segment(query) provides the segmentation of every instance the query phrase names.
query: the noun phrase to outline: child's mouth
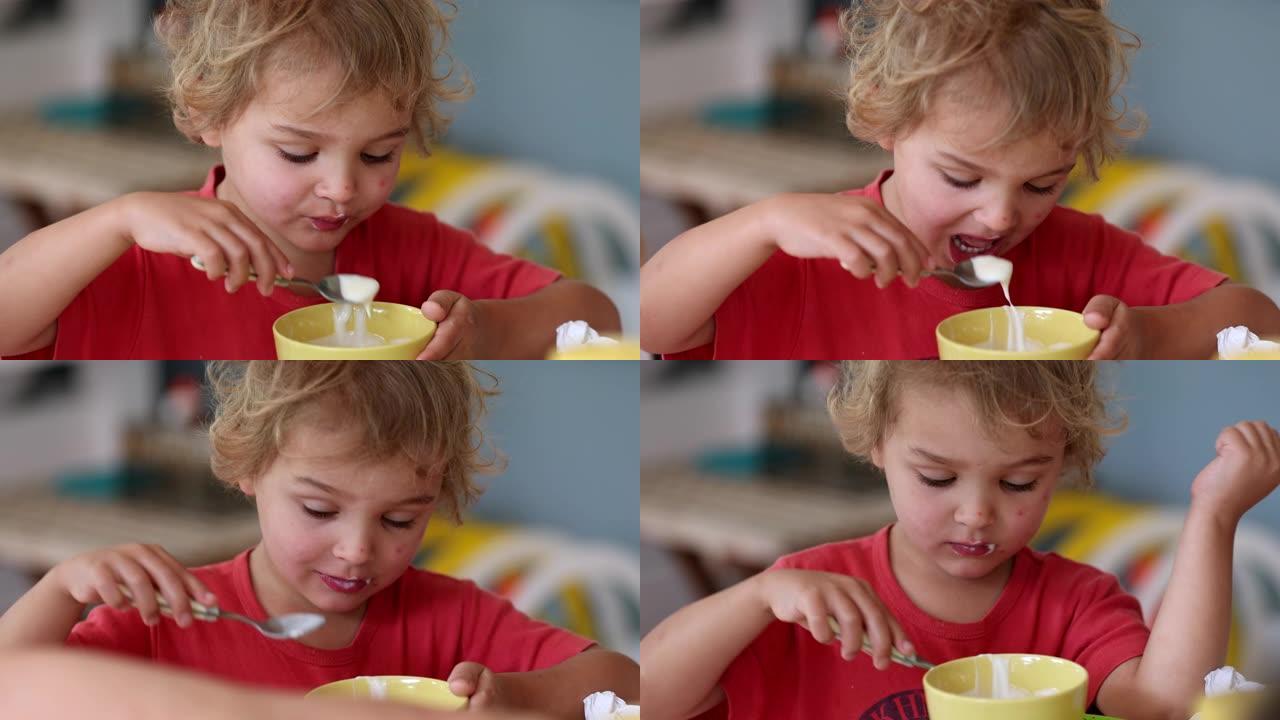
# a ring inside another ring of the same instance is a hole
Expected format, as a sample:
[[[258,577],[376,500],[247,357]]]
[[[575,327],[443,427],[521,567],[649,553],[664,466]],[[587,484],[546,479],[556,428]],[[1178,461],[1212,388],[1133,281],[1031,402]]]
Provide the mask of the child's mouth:
[[[1001,238],[988,239],[975,236],[957,234],[951,236],[949,245],[952,259],[959,262],[978,255],[993,254],[994,249],[999,243]]]
[[[991,543],[982,543],[968,544],[949,542],[948,544],[956,554],[965,557],[982,557],[991,554],[995,548],[995,544]]]
[[[331,589],[343,593],[356,593],[361,591],[369,585],[371,580],[367,578],[341,578],[325,574],[317,571],[323,582]]]
[[[344,225],[348,219],[346,215],[334,217],[309,217],[312,226],[317,230],[325,232],[336,230]]]

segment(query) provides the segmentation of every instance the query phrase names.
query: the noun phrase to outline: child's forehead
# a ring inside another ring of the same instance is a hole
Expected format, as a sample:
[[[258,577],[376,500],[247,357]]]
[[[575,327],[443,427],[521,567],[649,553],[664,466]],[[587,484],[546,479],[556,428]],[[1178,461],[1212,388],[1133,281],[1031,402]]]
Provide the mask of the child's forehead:
[[[256,93],[248,105],[247,114],[256,124],[268,127],[285,125],[299,127],[329,129],[339,132],[367,134],[376,130],[394,130],[407,124],[411,118],[409,110],[398,110],[384,93],[373,91],[354,97],[343,97],[343,76],[336,68],[323,66],[307,72],[276,67],[265,71],[259,77]]]
[[[996,453],[1012,456],[1023,456],[1049,451],[1061,451],[1065,444],[1059,419],[1051,416],[1032,428],[1023,428],[1001,417],[982,417],[976,397],[959,387],[947,387],[934,383],[911,383],[903,392],[896,393],[893,426],[888,433],[900,433],[905,443],[925,442],[946,457],[959,456],[980,448]]]

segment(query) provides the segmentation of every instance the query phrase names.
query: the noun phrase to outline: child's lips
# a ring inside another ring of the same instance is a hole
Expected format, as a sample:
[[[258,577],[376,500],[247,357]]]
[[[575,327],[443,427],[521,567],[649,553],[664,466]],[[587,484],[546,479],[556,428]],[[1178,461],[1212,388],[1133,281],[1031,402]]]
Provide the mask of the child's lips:
[[[330,231],[335,230],[341,227],[346,223],[348,216],[344,215],[335,217],[331,216],[319,217],[310,217],[308,218],[315,229],[323,231]]]
[[[365,578],[356,578],[352,579],[333,576],[317,571],[323,581],[329,588],[342,593],[356,593],[362,591],[371,584],[371,579]]]
[[[955,553],[964,557],[980,557],[988,555],[992,553],[996,547],[994,543],[964,543],[948,542],[948,544]]]

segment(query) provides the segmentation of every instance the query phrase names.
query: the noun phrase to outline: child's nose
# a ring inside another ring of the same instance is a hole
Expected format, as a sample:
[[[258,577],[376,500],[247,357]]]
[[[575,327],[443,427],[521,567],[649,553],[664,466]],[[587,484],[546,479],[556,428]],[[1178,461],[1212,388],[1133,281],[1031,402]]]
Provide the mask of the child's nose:
[[[327,177],[317,186],[316,193],[319,197],[330,200],[340,206],[349,202],[354,198],[356,185],[353,176],[344,173]]]
[[[336,558],[355,565],[366,562],[371,557],[371,544],[364,536],[345,538],[334,547],[334,554]]]
[[[993,234],[1004,235],[1012,231],[1018,225],[1018,215],[1016,206],[1009,202],[1001,200],[983,207],[976,215],[976,219]]]
[[[956,509],[955,520],[960,524],[972,528],[982,528],[992,524],[994,513],[989,504],[981,501],[971,501],[963,504]]]

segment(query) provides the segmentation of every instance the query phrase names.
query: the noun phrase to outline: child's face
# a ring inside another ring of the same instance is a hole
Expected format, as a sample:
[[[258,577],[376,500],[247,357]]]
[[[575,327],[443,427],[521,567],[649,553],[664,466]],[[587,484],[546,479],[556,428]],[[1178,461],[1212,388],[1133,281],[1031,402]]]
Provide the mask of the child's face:
[[[1058,201],[1078,152],[1074,144],[1066,145],[1047,131],[1008,145],[977,151],[998,136],[1007,116],[998,103],[982,104],[943,90],[920,126],[906,135],[880,143],[894,154],[894,173],[884,187],[886,205],[928,248],[944,250],[956,263],[979,254],[1003,254],[1027,237],[1046,217]]]
[[[872,453],[873,462],[884,470],[896,516],[909,546],[903,550],[953,578],[979,579],[989,575],[1025,546],[1038,530],[1063,467],[1065,444],[1056,433],[1044,432],[1038,440],[1022,429],[1011,428],[993,439],[975,421],[975,409],[966,393],[920,383],[900,391],[897,420],[882,443]]]
[[[381,94],[370,94],[312,115],[331,95],[338,81],[335,69],[329,67],[303,76],[276,70],[263,73],[262,89],[240,116],[226,127],[203,134],[205,143],[221,147],[227,174],[218,194],[245,210],[275,241],[305,252],[331,252],[350,230],[387,202],[394,184],[410,122],[409,111],[397,112]]]
[[[372,595],[386,588],[407,569],[420,543],[440,492],[440,478],[420,478],[409,459],[374,463],[342,459],[355,457],[360,434],[350,434],[346,427],[299,421],[290,429],[280,454],[256,484],[242,486],[246,493],[255,495],[269,571],[265,581],[255,576],[255,584],[271,588],[283,602],[292,605],[305,600],[303,606],[331,613],[357,611]]]

